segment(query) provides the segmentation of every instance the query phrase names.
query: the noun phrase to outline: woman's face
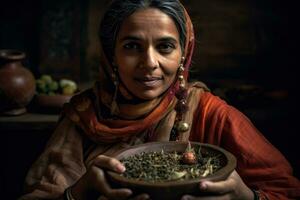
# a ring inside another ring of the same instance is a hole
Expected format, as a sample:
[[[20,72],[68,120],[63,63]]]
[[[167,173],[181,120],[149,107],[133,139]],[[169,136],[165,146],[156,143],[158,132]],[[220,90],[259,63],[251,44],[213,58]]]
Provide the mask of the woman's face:
[[[158,9],[149,8],[147,9],[139,10],[134,13],[124,20],[117,37],[114,61],[118,68],[119,75],[121,80],[129,91],[137,97],[141,99],[150,100],[159,96],[167,90],[174,81],[181,59],[182,53],[179,40],[179,33],[173,19]]]

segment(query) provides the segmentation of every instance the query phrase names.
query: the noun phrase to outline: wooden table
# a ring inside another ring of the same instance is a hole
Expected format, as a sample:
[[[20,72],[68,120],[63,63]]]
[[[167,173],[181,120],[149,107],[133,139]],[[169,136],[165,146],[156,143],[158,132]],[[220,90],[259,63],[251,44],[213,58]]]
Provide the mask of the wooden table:
[[[32,130],[36,131],[41,130],[47,130],[55,128],[56,124],[58,120],[59,116],[54,114],[53,115],[47,114],[31,113],[27,113],[19,116],[0,116],[0,128],[1,132],[5,130],[10,131]]]

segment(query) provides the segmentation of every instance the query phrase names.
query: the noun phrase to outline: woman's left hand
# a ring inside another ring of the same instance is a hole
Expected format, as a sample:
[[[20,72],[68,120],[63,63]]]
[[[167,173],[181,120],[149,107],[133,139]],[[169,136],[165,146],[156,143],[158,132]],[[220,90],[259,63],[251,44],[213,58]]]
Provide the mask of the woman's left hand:
[[[241,178],[235,170],[229,175],[229,176],[226,180],[217,182],[206,181],[200,182],[199,189],[200,187],[200,191],[202,191],[205,193],[209,193],[210,195],[198,197],[193,196],[189,195],[184,195],[181,200],[252,200],[254,199],[254,195],[252,191],[247,187]]]

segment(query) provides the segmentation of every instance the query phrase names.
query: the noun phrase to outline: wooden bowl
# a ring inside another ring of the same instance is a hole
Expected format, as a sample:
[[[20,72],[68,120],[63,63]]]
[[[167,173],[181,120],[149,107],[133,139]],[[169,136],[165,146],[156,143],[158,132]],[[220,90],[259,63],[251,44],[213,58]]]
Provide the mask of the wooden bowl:
[[[56,95],[36,95],[34,100],[37,111],[45,113],[59,113],[61,110],[63,106],[63,104],[69,102],[72,96],[70,95],[64,95],[58,94]]]
[[[201,145],[201,153],[208,153],[211,155],[219,155],[218,157],[222,166],[219,170],[208,176],[194,179],[185,180],[181,180],[161,182],[150,182],[144,181],[125,178],[117,173],[109,171],[108,173],[108,177],[112,184],[116,187],[129,188],[133,190],[134,194],[146,193],[150,195],[151,199],[156,200],[154,199],[161,200],[161,199],[168,200],[174,200],[179,199],[185,194],[202,195],[199,190],[199,181],[204,180],[216,181],[225,180],[229,175],[236,167],[236,158],[232,154],[225,150],[221,148],[214,145],[195,142],[191,142],[191,146],[196,149]],[[181,153],[185,151],[187,147],[188,143],[186,142],[150,142],[152,143],[147,143],[130,147],[122,150],[113,155],[119,160],[125,159],[130,156],[144,152],[161,152],[162,150],[165,152],[175,152]]]
[[[73,96],[67,95],[37,95],[37,101],[40,106],[49,107],[62,107],[64,103],[68,102],[71,98]]]

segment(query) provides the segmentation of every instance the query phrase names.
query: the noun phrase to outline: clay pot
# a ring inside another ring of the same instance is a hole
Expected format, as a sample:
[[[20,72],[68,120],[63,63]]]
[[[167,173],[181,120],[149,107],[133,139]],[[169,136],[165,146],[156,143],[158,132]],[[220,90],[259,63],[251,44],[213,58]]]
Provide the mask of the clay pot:
[[[187,180],[178,180],[162,182],[150,182],[139,180],[129,179],[115,172],[109,171],[107,172],[109,180],[113,186],[124,188],[130,188],[136,194],[145,193],[149,194],[151,199],[156,200],[161,200],[159,199],[168,200],[179,200],[185,194],[191,194],[197,196],[205,195],[199,191],[199,183],[201,180],[218,181],[225,180],[236,167],[236,159],[234,155],[222,148],[214,145],[195,142],[191,142],[192,149],[193,148],[201,146],[201,152],[208,152],[212,155],[218,156],[219,162],[222,167],[214,173],[205,177]],[[154,142],[146,143],[139,145],[129,147],[121,150],[117,152],[113,155],[116,159],[121,160],[127,158],[136,154],[151,152],[161,152],[162,150],[165,152],[176,152],[180,153],[185,152],[187,146],[187,142],[181,142],[178,141],[174,142]]]
[[[26,105],[28,105],[32,99],[35,93],[35,79],[32,73],[27,69],[23,66],[21,61],[26,57],[25,53],[17,50],[0,50],[0,112],[3,114],[14,115],[18,115],[22,114],[26,112]]]

